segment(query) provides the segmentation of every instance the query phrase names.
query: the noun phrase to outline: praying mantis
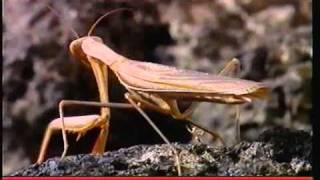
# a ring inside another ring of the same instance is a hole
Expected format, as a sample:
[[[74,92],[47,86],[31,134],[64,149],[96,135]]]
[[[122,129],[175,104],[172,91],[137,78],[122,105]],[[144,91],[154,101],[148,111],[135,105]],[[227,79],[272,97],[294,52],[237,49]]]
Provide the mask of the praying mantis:
[[[252,102],[254,98],[262,98],[266,96],[268,89],[266,85],[262,83],[223,76],[232,71],[239,65],[239,61],[234,59],[221,71],[219,75],[213,75],[206,73],[181,69],[169,66],[153,63],[132,60],[117,53],[106,45],[100,37],[91,35],[96,25],[104,18],[108,15],[115,12],[125,10],[131,10],[126,8],[121,8],[109,12],[99,18],[92,26],[87,35],[72,41],[69,46],[70,52],[76,59],[89,66],[92,70],[95,77],[100,98],[100,102],[68,100],[62,100],[59,104],[59,113],[60,117],[54,120],[48,125],[43,139],[38,158],[37,163],[43,162],[52,133],[61,129],[63,135],[64,149],[61,158],[65,157],[68,149],[67,131],[71,133],[78,133],[77,140],[88,131],[97,127],[100,131],[92,150],[92,154],[102,154],[104,151],[109,131],[110,113],[110,108],[128,108],[135,109],[142,115],[174,152],[178,169],[178,174],[181,175],[180,163],[175,149],[168,140],[152,121],[150,117],[144,112],[144,109],[150,109],[163,114],[169,115],[178,120],[184,120],[199,128],[212,134],[223,142],[222,138],[217,134],[201,126],[195,121],[191,119],[194,110],[199,102],[208,102],[239,105],[240,104]],[[128,103],[119,103],[109,102],[108,89],[108,69],[110,69],[127,91],[124,96]],[[94,106],[102,108],[100,114],[78,116],[64,117],[64,107],[76,105],[81,106]],[[186,100],[192,102],[191,106],[182,113],[177,104],[178,100]],[[239,118],[237,115],[236,122],[237,140],[240,135],[239,124]]]

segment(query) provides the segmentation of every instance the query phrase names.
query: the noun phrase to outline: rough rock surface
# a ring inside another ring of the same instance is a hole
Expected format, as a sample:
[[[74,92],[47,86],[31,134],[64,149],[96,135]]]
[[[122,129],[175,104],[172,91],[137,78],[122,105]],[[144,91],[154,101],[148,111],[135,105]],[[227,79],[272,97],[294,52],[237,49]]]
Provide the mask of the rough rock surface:
[[[115,8],[126,7],[135,8],[133,13],[124,12],[112,15],[99,24],[94,33],[103,38],[106,44],[120,53],[133,59],[148,61],[211,73],[217,73],[232,57],[238,57],[241,62],[241,70],[236,77],[269,83],[271,88],[270,95],[264,100],[242,106],[241,121],[242,140],[255,141],[258,134],[267,129],[278,126],[311,132],[309,117],[312,106],[311,102],[312,36],[311,16],[312,18],[311,0],[271,0],[267,1],[255,0],[230,0],[226,1],[198,0],[179,1],[171,0],[147,0],[143,1],[117,0],[74,1],[68,0],[6,0],[4,4],[3,31],[3,76],[2,80],[3,94],[3,149],[3,173],[7,174],[30,164],[35,161],[44,131],[50,121],[58,117],[57,103],[62,99],[85,100],[97,100],[98,94],[91,70],[72,58],[68,53],[68,45],[74,38],[68,27],[73,27],[80,35],[84,35],[95,20],[105,13]],[[158,144],[163,142],[136,111],[112,110],[110,133],[107,145],[108,151],[139,144]],[[205,126],[218,132],[224,137],[228,144],[232,144],[234,139],[234,109],[227,105],[213,105],[203,102],[197,109],[193,117]],[[192,137],[185,128],[185,124],[157,113],[147,112],[172,142],[187,143]],[[110,97],[113,102],[124,102],[123,94],[125,91],[114,78],[110,76]],[[71,145],[70,152],[76,154],[88,152],[95,136],[81,138],[79,143]],[[61,136],[58,134],[53,137],[48,156],[52,157],[60,154],[62,146]],[[95,108],[70,108],[66,112],[66,116],[90,114],[100,112]],[[206,135],[201,139],[207,144],[214,144],[215,140]],[[45,6],[49,3],[62,17],[58,17]]]
[[[268,130],[258,137],[258,141],[252,142],[242,142],[236,145],[226,148],[218,147],[213,147],[208,145],[173,144],[179,151],[182,169],[184,176],[269,176],[310,176],[312,171],[311,158],[311,137],[309,133],[302,131],[294,131],[287,129],[277,128],[272,130]],[[137,145],[129,148],[125,148],[110,152],[106,152],[101,156],[83,155],[70,156],[61,161],[60,158],[52,158],[39,165],[32,165],[28,167],[11,174],[11,176],[173,176],[177,175],[176,169],[174,165],[174,161],[173,154],[168,145]]]

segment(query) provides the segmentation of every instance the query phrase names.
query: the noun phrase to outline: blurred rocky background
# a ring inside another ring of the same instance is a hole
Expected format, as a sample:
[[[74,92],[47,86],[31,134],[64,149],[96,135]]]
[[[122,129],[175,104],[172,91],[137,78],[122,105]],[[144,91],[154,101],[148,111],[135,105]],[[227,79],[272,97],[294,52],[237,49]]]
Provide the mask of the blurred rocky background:
[[[241,139],[249,141],[253,141],[265,130],[275,127],[283,127],[295,130],[302,130],[312,133],[309,115],[312,107],[311,98],[312,18],[311,1],[307,0],[172,0],[148,0],[140,1],[118,0],[73,1],[61,0],[57,1],[51,0],[5,0],[3,20],[3,69],[2,80],[3,96],[2,105],[3,143],[2,150],[4,175],[31,164],[36,160],[43,134],[48,123],[59,115],[57,105],[61,99],[98,100],[96,85],[91,70],[70,56],[67,45],[75,38],[69,27],[73,28],[81,35],[85,35],[90,27],[97,18],[110,10],[122,7],[134,8],[134,13],[123,12],[112,15],[100,23],[94,33],[103,38],[106,44],[118,52],[132,59],[153,62],[211,73],[218,73],[228,61],[235,57],[240,58],[241,70],[236,76],[240,78],[266,82],[271,86],[271,92],[267,99],[241,106]],[[137,112],[128,110],[115,110],[111,112],[111,127],[107,147],[107,151],[139,144],[149,144],[162,143],[161,139]],[[193,117],[202,124],[221,134],[230,146],[234,143],[234,118],[235,110],[233,106],[201,103]],[[186,124],[156,113],[147,112],[172,142],[189,143],[193,136],[185,129]],[[70,135],[70,154],[85,153],[89,152],[96,132],[91,132],[75,144],[75,136]],[[125,91],[112,75],[110,79],[110,99],[115,102],[125,102],[123,95]],[[59,156],[63,150],[62,136],[58,133],[52,139],[48,156]],[[81,115],[100,112],[95,108],[70,108],[66,110],[66,115]],[[203,143],[215,145],[215,141],[205,134],[202,138]],[[55,9],[57,13],[50,11],[47,5]]]

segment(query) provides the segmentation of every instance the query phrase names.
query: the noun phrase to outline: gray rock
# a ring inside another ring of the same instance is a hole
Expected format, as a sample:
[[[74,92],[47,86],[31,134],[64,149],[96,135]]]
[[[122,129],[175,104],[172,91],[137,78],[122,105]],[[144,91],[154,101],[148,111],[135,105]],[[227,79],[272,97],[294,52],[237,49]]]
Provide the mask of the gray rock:
[[[229,147],[217,147],[201,144],[195,145],[174,143],[174,145],[179,151],[183,176],[310,176],[312,171],[311,158],[311,135],[303,131],[297,131],[280,128],[270,130],[267,130],[260,136],[258,141],[252,142],[242,142],[236,145]],[[87,154],[66,157],[65,159],[56,158],[52,158],[38,165],[35,164],[11,174],[10,176],[173,176],[177,175],[173,154],[167,144],[162,145],[138,145],[127,148],[120,149],[116,151],[107,152],[100,156],[95,156]]]

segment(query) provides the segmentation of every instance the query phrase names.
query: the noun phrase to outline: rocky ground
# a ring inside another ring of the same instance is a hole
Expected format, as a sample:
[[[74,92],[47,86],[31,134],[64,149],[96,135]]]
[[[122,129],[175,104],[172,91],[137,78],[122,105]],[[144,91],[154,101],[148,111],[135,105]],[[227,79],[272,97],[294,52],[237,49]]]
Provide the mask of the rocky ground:
[[[202,144],[195,145],[189,144],[174,144],[174,147],[178,149],[182,168],[182,175],[187,176],[289,176],[311,176],[312,165],[311,164],[311,138],[310,134],[303,131],[293,131],[288,129],[276,128],[278,129],[269,130],[260,135],[257,141],[251,142],[242,142],[236,145],[225,148],[219,147],[215,147]],[[70,156],[62,160],[55,158],[50,159],[39,165],[35,164],[11,174],[13,176],[177,176],[177,171],[174,159],[173,154],[168,145],[137,145],[129,148],[125,148],[110,152],[106,152],[101,156],[96,156],[85,154]]]
[[[308,163],[302,163],[302,170],[295,170],[301,163],[290,156],[282,167],[282,160],[277,162],[268,158],[268,141],[258,141],[257,137],[264,131],[279,127],[288,128],[290,133],[301,129],[312,135],[309,115],[312,107],[311,98],[312,18],[311,1],[305,0],[231,0],[227,1],[195,0],[182,1],[162,0],[129,1],[125,0],[99,0],[82,2],[65,0],[54,1],[50,0],[6,0],[4,4],[3,31],[3,76],[2,80],[3,94],[3,174],[9,174],[20,168],[27,167],[35,161],[45,128],[50,121],[58,116],[57,104],[61,99],[98,100],[98,94],[91,70],[84,66],[69,55],[68,44],[75,39],[69,28],[74,28],[79,34],[84,35],[96,19],[113,8],[128,7],[135,9],[133,13],[125,12],[112,15],[98,25],[95,34],[103,38],[105,43],[118,52],[130,58],[212,73],[218,73],[227,62],[234,57],[240,58],[241,70],[236,77],[264,82],[270,86],[270,93],[267,98],[241,107],[241,138],[245,141],[238,145],[239,153],[248,149],[256,149],[266,161],[267,165],[255,167],[268,170],[263,174],[267,174],[274,170],[269,163],[279,163],[279,168],[287,168],[283,174],[307,174]],[[214,152],[223,153],[222,157],[229,157],[228,152],[234,152],[236,148],[215,150],[209,146],[185,145],[194,139],[186,129],[185,124],[154,112],[147,112],[172,142],[179,142],[177,147],[185,149],[191,154],[198,148],[197,161],[204,162],[198,168],[213,168],[211,175],[227,173],[232,174],[243,173],[252,169],[237,169],[247,158],[242,154],[239,161],[226,158],[222,160],[232,162],[234,169],[226,172]],[[134,111],[112,110],[110,135],[108,139],[107,150],[114,150],[140,144],[161,144],[162,140],[158,136],[139,114]],[[201,103],[192,117],[203,125],[220,133],[230,146],[234,142],[234,109],[227,105],[214,105],[207,103]],[[77,143],[69,136],[71,143],[70,154],[88,153],[96,132],[91,132]],[[124,102],[123,94],[125,90],[113,76],[110,76],[110,100],[116,102]],[[140,157],[134,150],[148,151],[154,149],[162,150],[164,146],[136,146],[119,151],[107,152],[105,158],[121,152],[129,152],[134,157]],[[62,151],[61,135],[57,134],[53,138],[48,155],[50,157],[59,156]],[[95,108],[70,108],[66,112],[66,116],[99,113]],[[70,167],[74,161],[57,161],[51,160],[40,166],[32,166],[34,170],[44,167],[51,163],[51,169],[66,162]],[[155,173],[175,174],[171,161],[163,171],[155,168]],[[109,161],[101,161],[113,170],[108,171],[120,175],[119,169],[127,166],[108,166]],[[206,144],[214,146],[216,141],[205,134],[201,140]],[[95,162],[96,158],[81,155],[72,159],[92,159],[85,166]],[[202,157],[205,152],[214,158],[209,161]],[[59,13],[54,13],[47,8],[48,4]],[[148,173],[134,166],[135,172]],[[145,167],[154,167],[151,162],[146,163]],[[189,172],[189,174],[201,175],[201,172]],[[209,166],[210,161],[217,162]],[[58,170],[51,173],[59,173]]]

